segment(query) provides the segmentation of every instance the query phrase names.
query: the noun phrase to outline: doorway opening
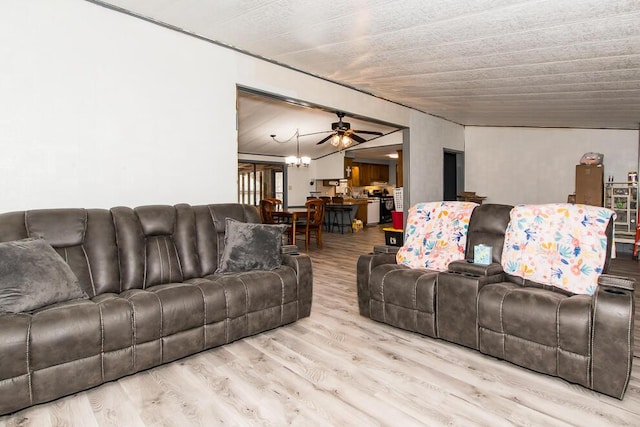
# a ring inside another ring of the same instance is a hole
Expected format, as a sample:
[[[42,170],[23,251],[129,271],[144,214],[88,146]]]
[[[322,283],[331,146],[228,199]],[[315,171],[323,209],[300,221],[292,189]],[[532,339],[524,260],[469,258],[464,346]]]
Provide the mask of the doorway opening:
[[[443,156],[443,201],[453,201],[457,200],[457,196],[464,191],[464,152],[454,150],[444,149]]]
[[[286,182],[286,175],[284,172],[284,165],[277,163],[268,163],[243,161],[238,163],[238,203],[247,204],[258,206],[260,202],[263,198],[276,198],[282,200],[285,207],[287,205],[285,188]]]

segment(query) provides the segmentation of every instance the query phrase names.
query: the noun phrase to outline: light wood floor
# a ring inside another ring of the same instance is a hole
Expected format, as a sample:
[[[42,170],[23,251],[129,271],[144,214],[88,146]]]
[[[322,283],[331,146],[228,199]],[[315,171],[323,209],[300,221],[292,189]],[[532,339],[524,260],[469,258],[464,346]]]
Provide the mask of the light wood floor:
[[[375,226],[354,234],[326,233],[324,249],[310,249],[314,264],[314,300],[311,316],[293,324],[208,351],[65,398],[0,418],[0,426],[203,426],[226,425],[372,426],[453,425],[469,426],[552,425],[607,426],[640,425],[640,359],[636,359],[629,389],[623,401],[604,396],[556,378],[539,374],[453,344],[393,328],[359,316],[356,301],[355,269],[357,257],[383,241],[383,235]],[[620,268],[637,271],[637,262],[618,260]]]

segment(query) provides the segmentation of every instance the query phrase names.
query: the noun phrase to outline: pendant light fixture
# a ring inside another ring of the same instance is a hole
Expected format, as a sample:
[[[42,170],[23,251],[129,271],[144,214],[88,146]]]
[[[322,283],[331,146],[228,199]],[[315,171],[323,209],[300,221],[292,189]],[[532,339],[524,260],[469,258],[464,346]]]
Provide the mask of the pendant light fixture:
[[[310,164],[311,158],[307,156],[300,156],[299,139],[299,129],[296,129],[295,133],[291,137],[286,140],[281,141],[277,139],[275,134],[270,135],[273,140],[278,143],[287,143],[291,141],[295,136],[296,140],[296,156],[287,156],[285,159],[286,164],[290,167],[301,167],[299,166],[308,167]]]

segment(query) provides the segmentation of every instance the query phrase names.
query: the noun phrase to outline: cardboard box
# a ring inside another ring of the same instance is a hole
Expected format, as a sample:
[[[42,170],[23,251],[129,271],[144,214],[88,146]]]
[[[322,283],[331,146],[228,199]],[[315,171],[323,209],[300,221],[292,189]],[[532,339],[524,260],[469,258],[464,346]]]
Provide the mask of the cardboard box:
[[[575,203],[580,204],[584,204],[596,206],[603,206],[604,186],[604,168],[600,165],[576,165],[575,186]]]
[[[399,247],[403,245],[404,236],[404,232],[402,229],[388,228],[383,228],[385,236],[385,244],[388,246],[397,246]]]

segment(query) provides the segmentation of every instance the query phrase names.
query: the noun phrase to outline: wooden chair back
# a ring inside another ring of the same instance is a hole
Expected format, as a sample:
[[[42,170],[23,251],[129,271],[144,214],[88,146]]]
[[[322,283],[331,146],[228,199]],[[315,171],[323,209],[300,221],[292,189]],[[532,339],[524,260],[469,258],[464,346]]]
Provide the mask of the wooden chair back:
[[[260,212],[262,223],[267,224],[275,224],[276,222],[274,218],[273,213],[275,210],[275,203],[270,199],[262,199],[260,202]]]
[[[275,211],[282,211],[283,209],[283,203],[281,199],[275,198],[265,198],[262,200],[269,200],[273,202]]]
[[[311,199],[306,201],[305,205],[307,209],[308,215],[307,223],[307,227],[321,227],[323,224],[325,209],[325,201],[321,199]]]
[[[325,201],[318,198],[311,198],[306,201],[305,205],[307,209],[307,217],[305,223],[300,225],[296,224],[296,233],[305,234],[305,249],[308,251],[312,234],[315,234],[316,241],[319,248],[322,248],[322,233],[325,209]]]

